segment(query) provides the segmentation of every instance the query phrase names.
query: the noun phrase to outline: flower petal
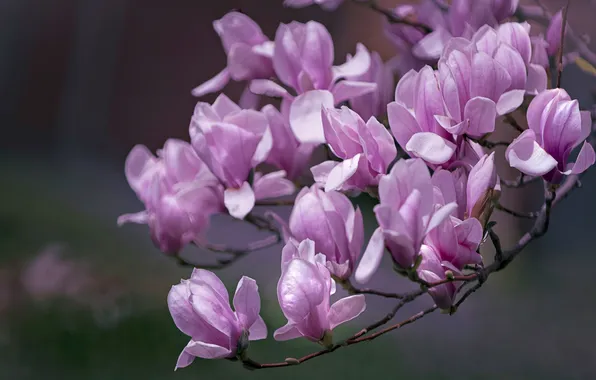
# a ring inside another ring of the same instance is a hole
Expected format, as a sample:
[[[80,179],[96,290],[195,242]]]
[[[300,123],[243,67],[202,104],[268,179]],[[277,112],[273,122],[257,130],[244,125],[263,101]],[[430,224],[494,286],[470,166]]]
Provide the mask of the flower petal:
[[[557,166],[557,161],[542,148],[536,141],[536,137],[534,131],[530,129],[525,131],[509,145],[505,153],[506,158],[512,168],[516,168],[527,175],[534,176],[541,176],[549,172]]]
[[[300,95],[291,103],[289,115],[290,125],[298,141],[305,143],[325,143],[321,112],[322,107],[333,108],[334,104],[334,98],[331,92],[324,90],[313,90]]]
[[[383,232],[381,228],[377,228],[372,235],[367,247],[355,272],[355,278],[357,282],[362,283],[368,282],[379,266],[385,249],[384,238]]]
[[[328,316],[330,325],[330,329],[334,329],[337,326],[353,319],[360,315],[366,308],[365,298],[364,295],[355,295],[343,298],[335,302],[330,308]]]
[[[240,188],[238,189],[229,188],[224,191],[224,203],[230,215],[238,219],[242,219],[253,209],[255,202],[255,195],[252,188],[248,182],[244,182]]]
[[[222,347],[218,345],[196,341],[191,340],[185,349],[187,353],[196,357],[207,359],[216,359],[223,358],[227,357],[231,355],[231,350],[228,348]]]
[[[456,147],[455,144],[432,132],[419,132],[412,136],[406,145],[406,151],[432,164],[442,164],[448,161],[453,156]]]
[[[196,97],[201,97],[208,94],[220,91],[225,87],[230,80],[230,74],[227,68],[225,68],[219,73],[214,77],[203,83],[192,90],[192,95]]]
[[[256,321],[259,316],[260,308],[260,297],[258,291],[258,287],[255,280],[249,277],[243,276],[237,286],[233,301],[234,308],[237,316],[240,322],[244,327],[246,329],[250,328]]]
[[[337,165],[330,171],[325,184],[325,191],[330,191],[340,189],[345,183],[348,180],[355,174],[358,168],[359,162],[363,154],[358,154],[350,159],[344,161]]]
[[[252,326],[250,326],[249,333],[249,340],[253,341],[255,340],[259,340],[266,339],[267,335],[267,327],[262,317],[258,316],[256,320]]]
[[[284,341],[299,338],[303,336],[295,325],[289,322],[285,326],[278,328],[274,333],[274,339],[278,341]]]
[[[578,174],[582,173],[594,164],[596,160],[596,155],[594,149],[590,143],[586,141],[583,145],[571,170],[571,174]]]

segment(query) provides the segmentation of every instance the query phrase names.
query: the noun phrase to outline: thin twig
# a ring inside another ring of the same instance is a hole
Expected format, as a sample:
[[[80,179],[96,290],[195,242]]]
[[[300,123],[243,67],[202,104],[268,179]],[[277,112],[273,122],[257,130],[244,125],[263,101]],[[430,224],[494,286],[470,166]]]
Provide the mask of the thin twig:
[[[430,27],[421,23],[404,18],[399,17],[392,11],[388,9],[384,8],[377,4],[376,0],[352,0],[353,3],[363,6],[367,7],[385,16],[389,22],[393,23],[402,24],[408,25],[419,29],[427,34],[433,31]]]
[[[480,139],[472,137],[468,135],[465,135],[467,139],[476,143],[488,149],[492,149],[498,146],[505,146],[505,147],[509,146],[510,142],[500,141],[496,142],[492,142],[481,138]]]
[[[290,200],[260,200],[255,202],[255,206],[293,206],[294,204],[294,200],[292,199],[288,199]]]
[[[538,217],[539,213],[535,212],[527,212],[529,213],[520,212],[513,210],[510,209],[498,203],[495,204],[495,209],[509,214],[515,217],[522,218],[530,219],[534,219]]]
[[[505,121],[511,126],[521,133],[525,130],[519,125],[519,124],[515,118],[510,114],[506,114],[505,117]]]
[[[531,177],[527,176],[522,173],[514,180],[507,180],[501,179],[501,185],[506,187],[513,188],[518,188],[523,187],[528,184],[535,182],[541,179],[541,177]]]

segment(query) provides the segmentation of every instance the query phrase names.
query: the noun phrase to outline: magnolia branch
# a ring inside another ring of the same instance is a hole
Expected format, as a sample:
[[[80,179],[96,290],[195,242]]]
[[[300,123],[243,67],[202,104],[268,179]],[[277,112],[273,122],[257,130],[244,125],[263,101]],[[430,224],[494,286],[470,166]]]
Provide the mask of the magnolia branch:
[[[466,300],[483,285],[491,274],[502,270],[506,267],[533,241],[541,237],[547,232],[550,222],[552,208],[561,201],[574,189],[578,187],[579,181],[578,176],[572,175],[556,190],[545,183],[545,200],[533,226],[513,247],[507,250],[503,250],[498,235],[492,230],[492,226],[488,227],[488,232],[496,252],[494,262],[490,265],[472,274],[461,276],[451,276],[442,281],[431,284],[422,284],[421,289],[405,294],[391,294],[368,289],[357,289],[348,282],[345,288],[355,294],[369,294],[392,298],[399,298],[400,300],[389,313],[379,320],[363,329],[349,338],[335,344],[330,347],[299,358],[286,358],[284,362],[260,363],[249,358],[243,358],[243,365],[250,369],[278,368],[301,364],[312,359],[331,353],[340,348],[372,340],[392,331],[414,322],[437,310],[436,305],[413,315],[406,319],[376,332],[372,332],[392,320],[401,308],[429,291],[433,287],[450,282],[461,282],[458,293],[462,291],[466,285],[475,282],[475,284],[462,295],[450,310],[450,314],[454,314]]]
[[[363,6],[367,7],[385,16],[390,23],[403,24],[418,28],[427,34],[432,32],[432,28],[428,26],[410,19],[398,17],[394,12],[388,9],[384,8],[377,4],[376,0],[352,0],[353,3]]]

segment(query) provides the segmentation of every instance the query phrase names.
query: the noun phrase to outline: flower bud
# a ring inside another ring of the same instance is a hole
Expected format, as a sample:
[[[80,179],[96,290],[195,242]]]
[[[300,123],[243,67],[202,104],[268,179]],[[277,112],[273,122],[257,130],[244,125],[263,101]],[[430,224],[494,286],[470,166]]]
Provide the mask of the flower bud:
[[[500,196],[500,180],[496,172],[496,168],[494,160],[494,151],[489,155],[484,155],[472,169],[468,177],[467,190],[467,217],[476,218],[484,225],[488,222],[494,206],[494,201]]]

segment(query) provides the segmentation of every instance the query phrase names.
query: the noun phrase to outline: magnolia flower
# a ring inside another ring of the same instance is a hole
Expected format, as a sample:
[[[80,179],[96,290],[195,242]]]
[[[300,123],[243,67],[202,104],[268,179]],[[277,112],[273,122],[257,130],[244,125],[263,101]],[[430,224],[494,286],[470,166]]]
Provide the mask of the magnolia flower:
[[[351,202],[344,194],[334,191],[324,192],[313,185],[312,189],[305,188],[296,196],[295,204],[289,219],[289,227],[291,235],[298,240],[311,239],[315,245],[316,252],[321,253],[326,257],[326,264],[330,272],[338,278],[345,279],[349,277],[360,255],[364,237],[364,231],[362,215],[359,209],[354,210]]]
[[[331,345],[332,330],[337,326],[355,318],[365,310],[365,300],[363,295],[356,295],[343,298],[330,305],[330,295],[334,293],[334,282],[325,264],[325,256],[321,254],[315,254],[315,243],[307,239],[298,244],[292,240],[287,243],[282,254],[282,274],[277,287],[278,300],[281,308],[288,321],[286,325],[276,330],[274,334],[275,339],[281,341],[304,337],[315,342],[320,342],[325,345]]]
[[[290,7],[298,8],[305,7],[316,4],[320,6],[324,9],[330,11],[335,10],[344,0],[284,0],[284,5]]]
[[[511,166],[530,176],[542,176],[551,183],[559,183],[565,175],[582,173],[595,163],[596,157],[594,150],[591,144],[585,141],[591,132],[591,119],[589,111],[580,111],[578,101],[571,99],[565,90],[556,88],[541,93],[533,99],[528,108],[527,117],[529,129],[525,131],[510,144],[505,153],[507,160]],[[568,158],[572,150],[584,142],[575,163],[568,163]]]
[[[426,235],[435,228],[457,209],[457,204],[453,202],[443,206],[435,207],[433,200],[433,186],[428,169],[421,159],[398,160],[390,173],[382,178],[379,185],[379,192],[380,204],[375,206],[374,210],[379,226],[374,232],[355,273],[356,280],[362,283],[367,282],[376,271],[380,263],[385,247],[389,250],[395,263],[402,268],[406,270],[410,269],[414,264]]]
[[[438,121],[437,116],[446,115],[446,111],[437,76],[430,66],[426,66],[418,72],[411,71],[402,77],[397,85],[395,93],[395,102],[388,104],[388,116],[391,130],[398,143],[406,152],[412,156],[421,158],[431,164],[444,164],[452,158],[456,150],[456,145],[452,134],[447,131]]]
[[[252,110],[243,110],[222,93],[212,105],[202,102],[198,103],[191,121],[190,132],[193,147],[201,158],[226,188],[224,192],[224,203],[231,216],[241,219],[245,217],[252,209],[257,198],[255,194],[257,183],[252,188],[248,181],[250,173],[257,165],[265,160],[272,148],[272,137],[267,117],[263,113]],[[282,176],[269,177],[267,184],[275,188],[272,192],[278,196],[291,194],[294,189]],[[261,185],[260,194],[268,192]],[[279,193],[278,189],[287,189],[286,193]]]
[[[197,87],[192,91],[193,95],[198,97],[221,90],[230,80],[241,81],[273,77],[272,55],[273,51],[273,43],[263,33],[259,26],[248,16],[239,12],[230,12],[222,18],[213,22],[213,27],[221,39],[227,58],[227,67],[213,78]]]
[[[298,140],[303,143],[325,143],[320,113],[323,107],[330,108],[339,103],[376,90],[376,83],[350,80],[344,79],[362,76],[370,67],[370,54],[362,44],[357,44],[357,53],[341,66],[333,66],[334,56],[334,47],[330,34],[322,24],[310,20],[307,24],[296,22],[280,25],[276,32],[273,62],[275,73],[280,82],[293,90],[299,95],[295,98],[284,87],[270,80],[254,80],[249,87],[253,93],[279,97],[288,103],[289,123]]]
[[[180,284],[172,286],[167,299],[169,309],[175,324],[180,331],[192,338],[177,359],[176,369],[190,365],[195,357],[208,359],[231,358],[241,356],[248,346],[248,341],[265,339],[267,335],[267,329],[263,319],[259,316],[260,310],[260,298],[256,281],[246,276],[242,277],[237,286],[233,301],[235,311],[231,310],[228,292],[221,280],[213,273],[202,269],[194,269],[189,280],[182,280]]]
[[[118,225],[131,222],[149,225],[152,240],[164,253],[174,254],[192,241],[201,242],[204,238],[204,234],[208,227],[211,215],[223,211],[222,196],[223,190],[214,176],[196,154],[187,142],[170,138],[165,144],[163,150],[158,151],[158,157],[153,156],[145,146],[138,145],[133,148],[126,159],[125,168],[126,177],[131,187],[145,206],[146,210],[135,214],[125,214],[118,218]]]
[[[327,161],[311,168],[315,181],[324,186],[326,191],[335,190],[365,190],[371,186],[376,186],[381,176],[386,173],[388,167],[398,154],[392,136],[383,125],[378,122],[376,118],[372,117],[365,123],[358,114],[346,107],[339,109],[322,109],[322,115],[325,138],[332,152],[344,161],[340,163],[336,161]]]
[[[485,26],[491,27],[495,27],[504,20],[513,15],[518,5],[519,0],[454,0],[448,7],[448,12],[444,15],[445,19],[444,24],[440,24],[434,28],[432,32],[426,35],[414,45],[412,49],[414,54],[418,57],[430,60],[437,60],[441,55],[446,45],[452,37],[458,37],[471,38],[474,32]]]
[[[494,158],[495,153],[493,152],[488,155],[484,155],[469,173],[466,190],[466,217],[477,218],[485,226],[493,210],[493,201],[499,197],[501,188],[499,176],[497,174]]]

